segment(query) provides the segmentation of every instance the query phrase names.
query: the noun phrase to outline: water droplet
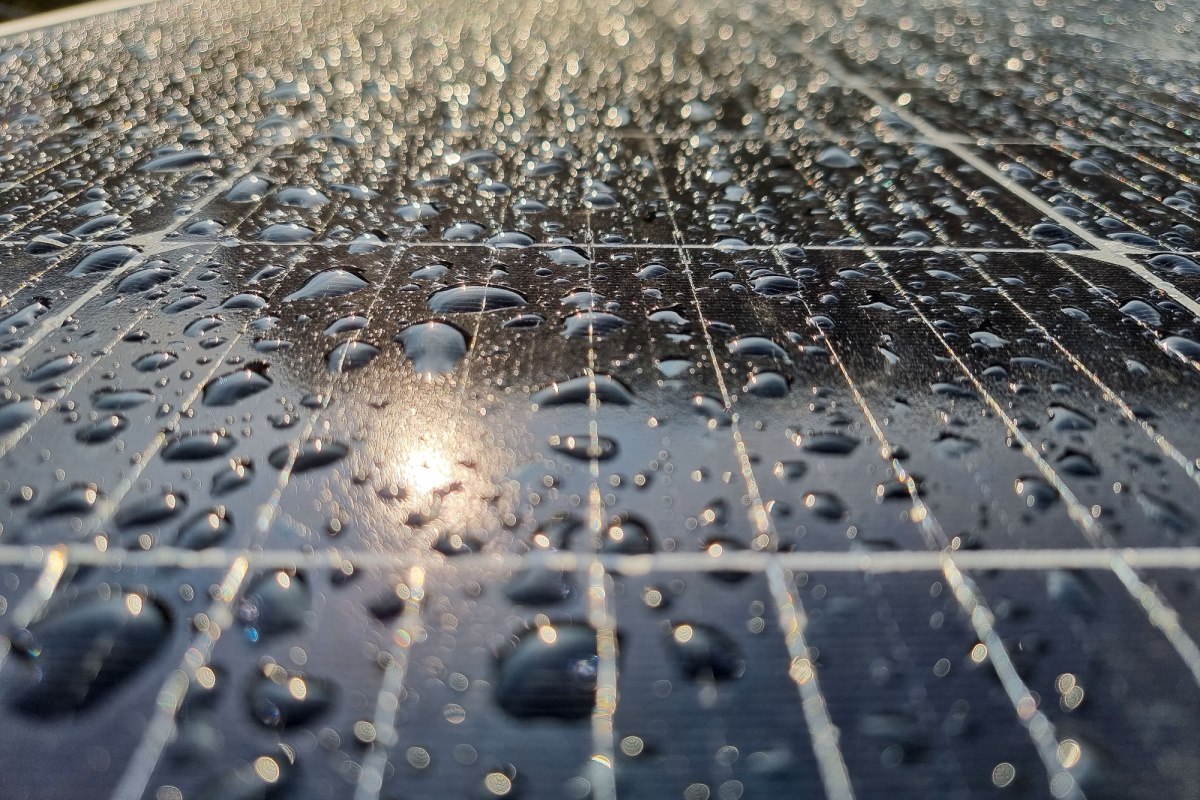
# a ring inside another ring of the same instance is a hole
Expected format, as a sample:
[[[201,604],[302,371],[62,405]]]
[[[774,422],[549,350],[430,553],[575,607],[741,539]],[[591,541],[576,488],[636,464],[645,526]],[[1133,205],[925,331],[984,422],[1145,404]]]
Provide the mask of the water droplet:
[[[191,550],[201,550],[221,544],[233,530],[233,523],[224,506],[216,506],[194,515],[183,523],[178,532],[174,546]]]
[[[808,452],[830,455],[849,455],[858,445],[859,441],[843,434],[835,431],[833,432],[821,432],[805,435],[801,438],[801,448]]]
[[[214,156],[205,151],[181,149],[180,150],[156,157],[140,166],[139,170],[146,172],[182,172],[191,171],[214,162]]]
[[[727,347],[732,355],[742,357],[769,357],[784,361],[788,360],[786,351],[779,345],[770,339],[760,336],[744,336],[729,341]]]
[[[170,634],[170,620],[164,608],[144,595],[117,590],[103,595],[85,595],[53,610],[44,618],[13,637],[13,652],[23,669],[17,669],[10,684],[9,703],[20,712],[34,716],[53,715],[79,711],[102,701],[147,664],[165,644]]]
[[[586,267],[590,262],[588,258],[576,250],[569,248],[556,248],[546,252],[545,255],[549,258],[556,264],[561,266]]]
[[[142,496],[123,505],[116,515],[114,520],[119,527],[125,529],[141,527],[157,524],[174,516],[187,506],[187,495],[174,491],[168,490],[159,493]]]
[[[486,243],[498,249],[517,249],[529,247],[535,244],[535,240],[527,234],[520,231],[504,231],[488,238]]]
[[[205,460],[226,454],[236,446],[236,440],[222,430],[207,430],[178,435],[168,440],[161,453],[163,459],[169,461],[186,461]]]
[[[129,246],[120,245],[102,248],[91,253],[82,258],[69,274],[72,277],[79,277],[103,272],[107,272],[142,263],[143,257],[141,253]]]
[[[116,438],[129,427],[129,420],[124,416],[118,413],[104,415],[76,431],[76,440],[86,444],[94,444],[111,441]]]
[[[730,680],[740,677],[745,669],[745,663],[737,644],[731,637],[708,625],[689,623],[673,624],[665,637],[669,650],[682,673],[690,679]]]
[[[232,458],[215,473],[210,481],[211,487],[211,493],[215,496],[219,496],[233,492],[246,486],[253,480],[255,472],[253,461],[247,459]]]
[[[413,363],[413,367],[418,373],[426,375],[437,375],[450,373],[467,353],[467,340],[465,335],[452,325],[435,321],[431,321],[412,325],[404,329],[395,337],[395,341],[401,344],[405,357]]]
[[[628,321],[614,314],[603,312],[587,311],[568,316],[564,322],[564,335],[568,338],[587,338],[591,336],[603,337],[628,325]]]
[[[366,342],[354,340],[350,340],[335,347],[327,354],[327,368],[330,373],[336,374],[348,372],[364,367],[381,352],[378,348]]]
[[[254,362],[239,370],[222,375],[206,383],[203,389],[203,403],[212,406],[228,406],[267,389],[272,385],[272,381],[266,376],[267,366],[266,362]]]
[[[832,169],[847,169],[859,166],[859,162],[850,153],[840,146],[831,146],[821,151],[814,159],[817,164]]]
[[[1135,319],[1151,327],[1159,327],[1162,321],[1161,316],[1157,309],[1145,302],[1140,300],[1132,300],[1122,305],[1120,310]]]
[[[574,594],[574,587],[563,571],[535,566],[518,570],[504,587],[505,595],[514,603],[531,606],[550,605],[563,602]]]
[[[143,372],[151,372],[160,370],[178,361],[178,357],[174,352],[166,351],[148,353],[136,359],[133,363],[134,368]]]
[[[1185,358],[1195,360],[1200,360],[1200,343],[1186,337],[1178,336],[1170,336],[1161,341],[1161,345],[1167,352]]]
[[[82,363],[82,359],[78,354],[72,353],[53,358],[44,362],[30,372],[25,378],[33,383],[61,376],[79,367]]]
[[[263,726],[280,730],[307,723],[321,715],[331,707],[335,698],[335,688],[331,682],[325,679],[288,672],[277,665],[265,669],[254,681],[249,691],[249,697],[255,719]]]
[[[347,295],[365,288],[369,285],[368,281],[353,272],[338,268],[323,271],[309,278],[301,288],[285,297],[284,301],[312,300],[325,299]]]
[[[287,187],[278,191],[274,197],[275,202],[283,206],[303,208],[307,209],[318,208],[330,202],[327,196],[314,188]]]
[[[127,276],[118,283],[115,291],[119,294],[143,292],[160,284],[170,280],[178,275],[177,271],[161,266],[155,266],[143,269]]]
[[[32,398],[31,399],[10,401],[0,404],[0,434],[8,433],[34,421],[39,418],[42,405],[42,401]]]
[[[445,228],[442,235],[443,240],[448,241],[472,241],[480,236],[485,231],[484,227],[476,223],[463,221],[465,222],[457,222]]]
[[[747,393],[762,397],[781,397],[786,396],[789,390],[789,383],[786,377],[780,373],[772,371],[763,371],[752,374],[743,391]]]
[[[1169,270],[1176,275],[1185,276],[1193,276],[1200,275],[1200,264],[1177,254],[1161,254],[1150,259],[1149,264],[1163,270]]]
[[[563,436],[557,434],[550,436],[549,445],[556,451],[575,459],[587,461],[593,459],[600,461],[606,461],[616,456],[618,452],[617,442],[609,437],[597,436],[594,444],[590,435],[584,434],[576,436]]]
[[[565,381],[553,383],[549,386],[534,393],[530,398],[532,403],[539,407],[548,407],[571,404],[589,404],[591,395],[591,380],[585,375]],[[622,383],[608,375],[595,375],[595,391],[598,402],[626,406],[632,404],[634,398],[631,392]]]
[[[813,514],[824,519],[836,521],[841,519],[847,514],[847,508],[840,498],[829,492],[812,492],[804,495],[803,504],[806,509]]]
[[[310,439],[299,446],[292,468],[293,474],[300,474],[332,464],[346,457],[350,451],[349,447],[339,442],[319,439]],[[282,470],[291,462],[291,449],[285,445],[277,448],[270,453],[268,461],[274,468]]]
[[[582,720],[590,718],[595,701],[597,662],[596,633],[591,627],[575,624],[562,624],[554,626],[547,625],[523,635],[515,645],[501,655],[495,693],[498,705],[508,713],[518,718],[552,718],[568,720]]]
[[[92,483],[73,483],[54,491],[35,515],[40,518],[49,518],[69,515],[83,517],[97,511],[105,499],[103,494],[99,492],[97,485]]]
[[[1050,405],[1046,411],[1051,420],[1050,426],[1057,431],[1092,431],[1096,426],[1094,421],[1077,410],[1061,405]]]
[[[1086,176],[1102,176],[1105,174],[1103,169],[1100,165],[1093,161],[1085,158],[1086,159],[1076,159],[1070,163],[1070,169],[1075,173]]]
[[[601,536],[600,551],[607,554],[636,555],[648,554],[654,552],[654,543],[648,525],[641,520],[625,513],[611,519]]]
[[[381,233],[372,231],[368,231],[360,234],[350,241],[347,246],[347,252],[353,255],[357,255],[369,253],[380,249],[386,245],[386,236]]]
[[[266,573],[255,580],[247,589],[238,609],[238,618],[249,630],[252,640],[256,641],[264,637],[297,629],[305,625],[311,604],[308,584],[302,575],[281,570]]]
[[[225,195],[226,201],[234,203],[247,203],[261,201],[270,190],[272,184],[270,180],[263,176],[256,173],[251,173],[238,181]]]
[[[259,241],[277,244],[291,244],[307,242],[313,238],[315,231],[297,222],[272,224],[260,231],[257,237]]]
[[[427,302],[430,308],[436,313],[481,313],[525,306],[526,299],[515,291],[495,286],[482,286],[464,285],[441,290],[430,296]]]
[[[266,299],[258,294],[250,292],[236,293],[222,302],[220,309],[227,310],[260,310],[266,307],[267,303]]]

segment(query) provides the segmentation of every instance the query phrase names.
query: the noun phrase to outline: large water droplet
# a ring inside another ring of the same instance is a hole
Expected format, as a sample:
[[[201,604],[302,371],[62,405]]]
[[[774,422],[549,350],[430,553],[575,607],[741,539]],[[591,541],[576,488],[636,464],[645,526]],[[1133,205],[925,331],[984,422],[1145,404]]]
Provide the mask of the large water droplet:
[[[166,351],[160,351],[146,354],[136,359],[133,363],[134,368],[143,372],[151,372],[160,370],[174,363],[178,360],[178,356],[174,352]]]
[[[857,447],[858,441],[839,432],[818,432],[802,436],[801,441],[801,448],[809,452],[830,455],[848,455]]]
[[[9,704],[23,713],[40,716],[78,711],[99,702],[118,688],[149,662],[166,642],[170,632],[169,618],[164,608],[144,595],[117,590],[103,594],[86,595],[50,612],[46,617],[12,636],[13,654],[20,665],[9,688]]]
[[[161,492],[142,496],[124,504],[115,516],[116,523],[119,527],[128,529],[156,524],[174,516],[187,506],[187,495],[171,490]]]
[[[264,637],[296,629],[305,625],[310,607],[309,587],[302,575],[281,570],[262,575],[248,587],[238,609],[238,618],[246,625],[251,639],[256,641]]]
[[[206,383],[203,390],[203,403],[212,406],[227,406],[265,390],[272,385],[272,381],[266,376],[267,364],[263,362],[255,362],[239,370],[222,375]]]
[[[125,416],[118,413],[114,413],[100,416],[101,417],[76,431],[76,440],[86,444],[96,444],[113,440],[129,427],[129,421]]]
[[[471,241],[479,237],[485,230],[482,226],[472,222],[456,222],[444,229],[442,236],[443,240],[448,241]]]
[[[458,286],[436,292],[427,301],[430,308],[437,313],[480,313],[526,306],[526,301],[524,297],[512,290],[494,286]]]
[[[564,322],[565,329],[563,334],[568,338],[574,338],[603,337],[628,325],[628,321],[614,314],[605,312],[585,311],[567,317]]]
[[[180,528],[174,546],[191,550],[201,550],[221,544],[233,530],[233,523],[224,506],[216,506],[196,514],[184,522]]]
[[[596,633],[591,627],[575,624],[562,624],[554,626],[544,626],[521,637],[515,646],[501,656],[495,691],[497,703],[509,714],[522,718],[552,718],[568,720],[582,720],[590,717],[595,701],[597,658]]]
[[[298,474],[330,465],[346,457],[349,453],[349,447],[339,442],[319,439],[312,439],[300,444],[292,468],[292,472]],[[291,449],[285,444],[273,450],[268,457],[268,462],[277,469],[283,470],[291,460]]]
[[[226,454],[236,446],[236,440],[223,430],[209,430],[178,435],[168,440],[161,453],[163,459],[169,461],[186,461],[205,460]]]
[[[369,284],[366,280],[353,272],[337,268],[323,271],[309,278],[301,288],[285,297],[285,301],[309,300],[324,299],[346,295],[366,288]]]
[[[305,226],[295,222],[273,224],[260,231],[257,237],[259,241],[278,244],[291,244],[307,242],[315,235],[315,231]]]
[[[451,372],[467,352],[467,343],[466,336],[454,326],[444,323],[431,321],[412,325],[404,329],[395,337],[395,341],[401,344],[406,358],[413,362],[414,369],[419,373],[429,375],[445,374]]]
[[[42,401],[32,398],[31,399],[11,401],[0,404],[0,434],[8,433],[38,419],[42,405]]]
[[[34,516],[41,518],[50,518],[69,515],[83,517],[95,512],[106,500],[95,483],[72,483],[53,492]]]
[[[270,190],[272,181],[256,173],[251,173],[240,180],[226,193],[225,198],[228,202],[239,203],[246,203],[260,201]]]
[[[732,638],[711,626],[692,623],[674,624],[665,637],[671,652],[681,672],[687,677],[693,679],[727,680],[740,677],[744,671],[745,664],[737,644]]]
[[[831,146],[821,151],[815,158],[816,163],[822,166],[833,169],[847,169],[859,166],[859,162],[846,150],[839,146]]]
[[[127,276],[118,283],[115,291],[119,294],[139,293],[148,290],[177,276],[178,272],[162,266],[154,266],[145,268]]]
[[[275,194],[274,199],[279,205],[309,209],[317,208],[330,202],[327,196],[314,188],[287,187],[282,189]]]
[[[758,336],[744,336],[731,340],[727,345],[731,355],[743,357],[770,357],[785,361],[788,357],[786,352],[782,347],[766,337]]]
[[[326,679],[289,673],[277,664],[264,669],[248,691],[255,719],[263,726],[280,730],[309,722],[328,710],[334,701],[335,689],[332,683]]]
[[[327,357],[327,368],[330,373],[336,374],[348,372],[364,367],[380,353],[380,349],[364,341],[351,340],[338,345],[330,351]]]
[[[530,399],[533,404],[540,407],[548,407],[571,404],[589,404],[591,396],[591,381],[587,375],[560,382],[556,382],[532,395]],[[595,375],[595,393],[599,402],[625,406],[633,403],[634,396],[620,381],[608,375]]]
[[[69,274],[73,278],[103,272],[107,272],[121,268],[139,264],[144,260],[142,254],[130,246],[118,245],[103,248],[95,251],[82,258]]]
[[[61,376],[79,367],[83,360],[78,354],[70,353],[47,360],[32,370],[25,378],[33,383]]]
[[[140,166],[139,170],[146,172],[183,172],[197,169],[214,161],[214,156],[204,151],[183,149],[156,157]]]

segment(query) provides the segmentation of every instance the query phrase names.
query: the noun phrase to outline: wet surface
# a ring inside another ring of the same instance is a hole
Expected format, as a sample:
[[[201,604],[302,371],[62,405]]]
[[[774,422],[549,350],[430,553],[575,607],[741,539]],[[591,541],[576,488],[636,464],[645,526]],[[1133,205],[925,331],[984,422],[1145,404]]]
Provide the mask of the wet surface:
[[[503,798],[1159,798],[1198,792],[1200,444],[1192,409],[1200,379],[1200,163],[1194,143],[1200,112],[1193,11],[1167,3],[561,3],[156,3],[0,39],[0,797],[19,799]]]

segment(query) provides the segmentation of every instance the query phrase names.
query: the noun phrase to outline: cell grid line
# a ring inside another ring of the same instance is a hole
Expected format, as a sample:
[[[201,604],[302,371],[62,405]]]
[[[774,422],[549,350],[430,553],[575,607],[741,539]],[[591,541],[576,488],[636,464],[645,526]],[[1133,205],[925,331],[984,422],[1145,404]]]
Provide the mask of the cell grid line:
[[[1003,686],[1018,717],[1027,729],[1045,767],[1052,787],[1058,782],[1060,791],[1055,792],[1055,797],[1084,800],[1083,795],[1057,758],[1057,741],[1049,721],[1037,708],[1030,691],[1018,674],[1003,642],[992,627],[992,615],[978,590],[955,561],[956,554],[940,524],[921,498],[915,481],[896,457],[876,416],[855,383],[825,331],[820,336],[880,446],[880,457],[894,472],[897,481],[906,487],[912,506],[911,517],[938,558],[940,570],[954,591],[955,599],[968,617],[977,636],[987,646],[987,657]],[[809,315],[812,310],[804,300]]]
[[[1138,417],[1128,403],[1079,357],[1063,344],[1038,318],[1023,307],[1003,283],[994,279],[980,262],[965,257],[949,244],[943,226],[935,221],[928,226],[939,240],[957,257],[964,267],[979,275],[1020,314],[1050,343],[1066,357],[1073,367],[1091,381],[1110,405],[1129,422],[1143,431],[1149,440],[1171,461],[1181,468],[1193,481],[1200,485],[1200,470],[1196,470],[1196,464],[1186,456],[1147,420]],[[1094,290],[1112,306],[1116,307],[1116,302],[1103,293],[1098,293],[1098,288],[1090,279],[1067,264],[1056,253],[1047,253],[1053,261]],[[971,196],[976,204],[993,214],[1003,223],[1008,224],[1001,214],[976,196]],[[1162,345],[1156,330],[1141,320],[1134,320],[1138,325],[1152,334]],[[958,187],[958,182],[940,166],[938,173]],[[889,187],[893,194],[903,199],[904,195],[897,188]]]
[[[51,600],[57,587],[68,567],[69,555],[67,548],[60,545],[44,553],[43,567],[33,586],[13,608],[10,619],[12,627],[17,630],[24,629],[39,617]],[[0,636],[0,669],[2,669],[13,646],[11,635]]]
[[[396,722],[403,696],[405,679],[413,647],[421,640],[422,624],[422,605],[425,594],[426,572],[421,566],[414,566],[409,572],[407,587],[408,594],[401,619],[392,632],[389,653],[390,657],[381,688],[374,705],[373,724],[375,738],[363,761],[361,775],[355,786],[354,800],[375,800],[381,791],[390,748],[396,743]]]
[[[233,604],[240,595],[254,560],[253,546],[267,535],[279,509],[279,501],[290,480],[302,443],[309,438],[329,404],[328,398],[320,407],[313,410],[296,435],[288,440],[288,457],[267,500],[258,506],[248,544],[239,552],[206,616],[209,620],[218,619],[215,637],[207,630],[201,630],[185,654],[180,667],[170,676],[161,691],[156,713],[138,745],[112,796],[112,800],[139,800],[159,763],[175,726],[175,718],[185,699],[197,669],[206,664],[219,638],[220,630],[231,622]],[[398,259],[398,252],[393,258],[378,291],[372,296],[372,305],[383,290]],[[224,362],[220,358],[215,369]]]
[[[618,702],[618,642],[615,632],[616,620],[608,601],[608,576],[602,563],[598,561],[590,565],[587,571],[588,587],[588,619],[596,633],[597,663],[595,705],[591,716],[592,752],[589,768],[592,795],[598,800],[616,800],[614,720]],[[589,321],[588,334],[587,374],[589,395],[589,489],[588,493],[589,525],[593,550],[597,552],[601,550],[605,533],[604,506],[600,488],[600,452],[599,416],[600,401],[597,393],[595,333],[593,323]],[[595,311],[595,298],[591,244],[594,240],[590,210],[587,215],[586,237],[588,246],[587,287],[589,294],[589,311]]]
[[[1113,542],[1103,527],[1077,498],[1019,427],[1014,419],[1007,413],[928,317],[914,302],[888,267],[886,260],[876,255],[872,255],[899,296],[903,297],[924,326],[943,347],[962,375],[968,379],[984,402],[1004,425],[1014,440],[1020,443],[1022,452],[1034,465],[1042,476],[1064,500],[1069,515],[1092,546],[1113,552],[1114,566],[1120,561],[1120,553],[1113,548]],[[1160,612],[1149,620],[1162,631],[1195,680],[1200,686],[1200,646],[1177,624],[1178,617],[1165,599],[1150,590],[1156,598],[1156,607]],[[1145,610],[1145,606],[1141,601],[1149,587],[1142,583],[1127,583],[1123,582],[1132,597]],[[843,221],[852,229],[851,222]]]
[[[964,146],[952,141],[941,139],[941,133],[924,120],[891,103],[879,90],[860,80],[850,80],[847,85],[884,107],[891,106],[894,113],[924,132],[931,140],[981,172],[996,184],[1071,232],[1104,254],[1109,254],[1109,261],[1130,271],[1142,280],[1165,294],[1195,315],[1200,316],[1200,304],[1173,284],[1157,275],[1140,263],[1129,258],[1126,249],[1114,248],[1110,240],[1101,239],[1058,212],[1047,203],[1024,187],[1000,173],[992,164]]]
[[[371,762],[371,771],[364,768],[355,787],[355,800],[377,800],[383,787],[383,776],[396,735],[395,713],[393,713],[390,725],[390,735],[376,744],[369,755]],[[455,397],[456,408],[451,416],[450,433],[451,439],[463,414],[471,369],[475,361],[476,345],[479,340],[483,322],[483,315],[479,313],[463,359],[462,372]],[[392,676],[393,686],[385,682],[377,698],[376,709],[383,707],[385,692],[389,692],[399,699],[403,698],[403,683],[407,673],[408,650],[405,650],[405,666]],[[420,623],[420,606],[409,622],[413,627],[407,648],[415,643]],[[484,289],[490,287],[494,263],[494,252],[489,254],[485,269]],[[417,566],[413,570],[422,569],[420,576],[423,595],[427,578],[423,567]],[[398,249],[397,254],[403,251]]]
[[[116,337],[107,344],[100,348],[91,356],[82,370],[75,371],[70,377],[61,383],[63,389],[60,395],[41,400],[37,417],[0,437],[0,459],[9,452],[58,405],[59,400],[64,398],[106,357],[111,354],[111,350],[140,323],[161,305],[165,305],[167,301],[165,297],[160,301],[155,301],[137,313],[129,323],[118,330]],[[192,265],[178,275],[184,280],[193,273],[202,263],[202,259],[196,259]]]
[[[992,247],[961,245],[870,245],[866,244],[838,245],[806,243],[796,245],[807,251],[822,252],[863,252],[869,248],[881,252],[981,253],[986,254],[1037,255],[1089,257],[1112,263],[1113,255],[1151,257],[1162,254],[1178,254],[1168,248],[1150,248],[1113,242],[1105,250],[1083,249],[1061,252],[1038,247]],[[591,248],[597,251],[643,250],[682,251],[707,251],[735,254],[739,252],[767,252],[780,245],[772,243],[739,243],[733,246],[719,239],[711,243],[678,243],[633,242],[617,243],[593,242]],[[508,252],[509,248],[492,245],[485,242],[456,242],[433,240],[407,240],[386,247],[412,249],[483,249]],[[286,243],[222,239],[220,245],[226,248],[272,248],[282,251],[313,248],[322,244],[314,241]],[[212,238],[196,236],[191,238],[177,238],[168,245],[171,249],[211,244]],[[520,249],[534,251],[581,246],[547,242],[536,242]],[[161,238],[160,231],[123,239],[122,244],[140,245],[144,240]],[[26,241],[0,243],[0,249],[27,244]]]
[[[833,724],[819,684],[816,666],[808,656],[809,650],[804,637],[805,612],[792,580],[785,572],[776,558],[767,560],[764,570],[776,612],[778,624],[792,661],[789,676],[797,686],[803,712],[824,790],[829,800],[854,800],[854,791],[838,741],[837,729]],[[738,421],[713,343],[709,324],[705,318],[692,273],[690,255],[680,247],[678,254],[684,266],[694,308],[700,321],[709,358],[726,412],[731,416],[732,445],[751,503],[748,512],[752,530],[757,532],[753,545],[756,550],[766,549],[779,541],[769,516],[766,512],[749,457],[738,427]],[[657,148],[652,146],[651,152],[669,213],[676,242],[682,243],[683,237],[674,215],[670,193],[665,181]]]
[[[58,330],[66,320],[74,315],[89,302],[99,296],[121,277],[139,266],[141,262],[135,261],[110,271],[66,307],[52,314],[48,314],[37,321],[35,330],[29,332],[29,338],[24,344],[0,357],[0,378],[4,377],[23,362],[23,356],[33,350]],[[173,233],[185,223],[187,219],[179,219],[164,229],[144,235],[146,253],[153,254],[155,245],[160,245]],[[252,167],[220,183],[196,203],[196,211],[202,210],[230,187],[230,183],[252,171]],[[143,243],[130,238],[121,243],[137,245]],[[67,259],[63,258],[55,266],[64,265]],[[79,249],[79,245],[73,245],[72,249]],[[186,247],[186,242],[179,249]]]
[[[432,569],[435,565],[508,571],[534,566],[571,572],[588,569],[594,562],[623,575],[645,575],[655,571],[680,572],[762,572],[770,560],[776,560],[788,571],[892,573],[938,570],[938,560],[932,552],[916,550],[872,551],[864,550],[769,553],[764,551],[726,552],[716,557],[703,552],[666,551],[645,555],[581,554],[564,552],[526,555],[495,553],[464,554],[451,557],[360,552],[335,547],[310,550],[255,550],[252,557],[258,569],[295,570],[341,567],[345,562],[359,568],[401,570],[420,565]],[[965,569],[997,571],[1112,570],[1114,555],[1139,570],[1200,570],[1200,546],[1180,547],[958,550],[953,558]],[[71,565],[80,566],[181,568],[186,569],[225,568],[244,551],[217,547],[198,551],[158,546],[149,550],[100,550],[89,544],[61,545]],[[38,546],[0,545],[0,564],[17,567],[42,565],[48,551]]]
[[[1022,451],[1064,500],[1071,518],[1092,545],[1113,552],[1113,568],[1134,601],[1145,611],[1150,622],[1161,630],[1196,681],[1200,686],[1200,646],[1178,623],[1179,618],[1166,599],[1139,579],[1128,563],[1122,566],[1119,552],[1112,548],[1112,540],[1103,527],[1067,486],[1000,405],[922,310],[914,303],[888,268],[884,259],[872,255],[898,294],[905,299],[933,336],[943,345],[951,359],[1021,446]],[[1045,202],[1012,181],[1006,181],[994,167],[963,148],[948,142],[946,148],[991,177],[998,179],[1014,194],[1039,208],[1049,208]],[[846,83],[870,98],[886,106],[888,102],[877,89],[864,84],[861,80],[843,73]],[[926,121],[911,114],[901,113],[902,117],[935,138],[938,132]],[[1180,303],[1195,313],[1200,312],[1200,304],[1185,296],[1187,303]],[[1157,278],[1140,264],[1130,270],[1142,278],[1142,273]],[[1111,261],[1124,266],[1128,259],[1113,254]],[[1172,284],[1166,284],[1174,293],[1163,290],[1174,298],[1179,292]],[[1090,235],[1084,239],[1104,244]],[[853,234],[853,224],[843,220]],[[839,71],[834,67],[831,74]]]

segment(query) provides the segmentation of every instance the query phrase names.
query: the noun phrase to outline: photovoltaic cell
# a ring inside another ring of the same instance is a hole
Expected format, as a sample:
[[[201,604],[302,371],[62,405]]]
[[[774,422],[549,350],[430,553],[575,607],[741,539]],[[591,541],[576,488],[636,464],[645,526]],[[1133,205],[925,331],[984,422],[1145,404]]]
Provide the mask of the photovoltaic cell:
[[[435,798],[1126,798],[1191,797],[1199,781],[1196,500],[1200,446],[1191,417],[1200,361],[1198,82],[1192,12],[1174,3],[540,2],[180,2],[93,6],[0,31],[0,797],[24,799]]]

